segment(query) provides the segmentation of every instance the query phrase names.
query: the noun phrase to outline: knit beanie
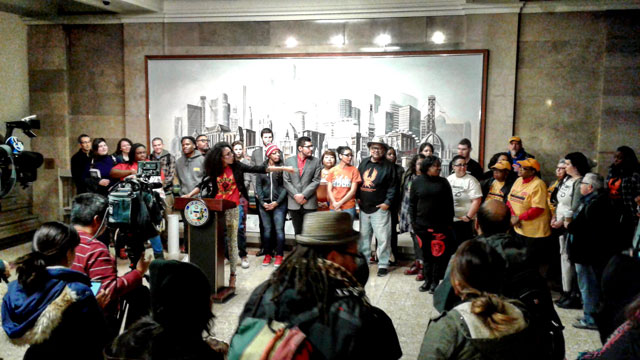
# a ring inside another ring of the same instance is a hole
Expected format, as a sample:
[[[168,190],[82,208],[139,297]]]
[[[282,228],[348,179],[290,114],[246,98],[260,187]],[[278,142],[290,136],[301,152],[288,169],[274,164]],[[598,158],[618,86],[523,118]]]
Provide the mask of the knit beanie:
[[[275,143],[272,143],[268,145],[266,149],[266,157],[268,157],[275,151],[281,151]]]

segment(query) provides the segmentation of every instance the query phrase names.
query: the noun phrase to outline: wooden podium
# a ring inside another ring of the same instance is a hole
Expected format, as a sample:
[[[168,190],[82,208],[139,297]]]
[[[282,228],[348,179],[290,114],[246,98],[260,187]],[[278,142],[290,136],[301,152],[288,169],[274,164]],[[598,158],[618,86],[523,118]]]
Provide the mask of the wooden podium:
[[[209,281],[213,294],[214,302],[223,302],[235,293],[235,288],[225,287],[225,270],[224,266],[225,256],[225,243],[224,239],[225,225],[224,211],[237,206],[233,201],[204,198],[200,199],[194,198],[175,198],[174,209],[181,210],[185,226],[185,241],[188,241],[188,249],[189,261],[200,267]],[[186,212],[190,213],[193,220],[195,214],[195,224],[188,222]],[[208,213],[205,220],[205,213]],[[206,210],[201,208],[206,206]],[[196,214],[201,214],[200,218]]]

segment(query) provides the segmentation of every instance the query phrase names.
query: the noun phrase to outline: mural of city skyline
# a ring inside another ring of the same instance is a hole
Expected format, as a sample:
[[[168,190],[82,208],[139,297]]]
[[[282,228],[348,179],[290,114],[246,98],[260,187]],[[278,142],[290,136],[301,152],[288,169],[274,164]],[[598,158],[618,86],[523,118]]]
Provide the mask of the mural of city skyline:
[[[179,156],[179,137],[206,134],[211,142],[243,140],[250,151],[257,145],[262,145],[259,138],[260,130],[265,127],[273,128],[276,142],[287,157],[295,153],[295,140],[301,136],[310,136],[314,142],[316,154],[345,145],[351,146],[358,154],[358,159],[368,155],[365,144],[374,136],[384,136],[388,143],[397,149],[401,158],[415,154],[420,143],[427,141],[435,145],[437,154],[448,162],[461,138],[469,138],[476,145],[472,154],[477,159],[481,120],[483,53],[447,56],[357,57],[332,57],[245,59],[152,59],[148,63],[150,137],[160,136],[172,145],[170,151]]]

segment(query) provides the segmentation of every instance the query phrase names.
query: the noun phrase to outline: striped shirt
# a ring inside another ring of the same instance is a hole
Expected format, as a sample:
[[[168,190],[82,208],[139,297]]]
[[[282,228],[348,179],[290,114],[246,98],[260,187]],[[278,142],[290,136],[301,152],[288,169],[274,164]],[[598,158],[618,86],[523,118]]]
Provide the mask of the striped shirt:
[[[131,271],[120,277],[117,276],[116,260],[110,254],[106,245],[97,239],[91,240],[92,235],[79,230],[80,243],[76,248],[76,254],[71,269],[84,273],[93,281],[101,281],[101,288],[111,293],[111,301],[117,301],[119,297],[142,285],[142,275],[136,270]]]

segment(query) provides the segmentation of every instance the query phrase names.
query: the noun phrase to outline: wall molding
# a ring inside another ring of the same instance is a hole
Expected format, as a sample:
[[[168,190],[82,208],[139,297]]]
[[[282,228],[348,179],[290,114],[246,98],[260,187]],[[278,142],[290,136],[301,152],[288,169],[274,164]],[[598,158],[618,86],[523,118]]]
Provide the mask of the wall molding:
[[[472,0],[423,0],[399,1],[356,0],[352,1],[338,0],[328,0],[321,2],[301,0],[251,0],[217,1],[172,0],[164,2],[163,10],[155,13],[133,14],[93,15],[69,16],[49,20],[22,18],[28,25],[49,24],[102,24],[127,23],[216,22],[265,21],[320,20],[341,22],[350,20],[403,17],[420,17],[483,14],[563,12],[580,12],[640,9],[640,0],[613,0],[593,1],[577,0],[530,2],[519,1],[496,3],[472,2]]]

